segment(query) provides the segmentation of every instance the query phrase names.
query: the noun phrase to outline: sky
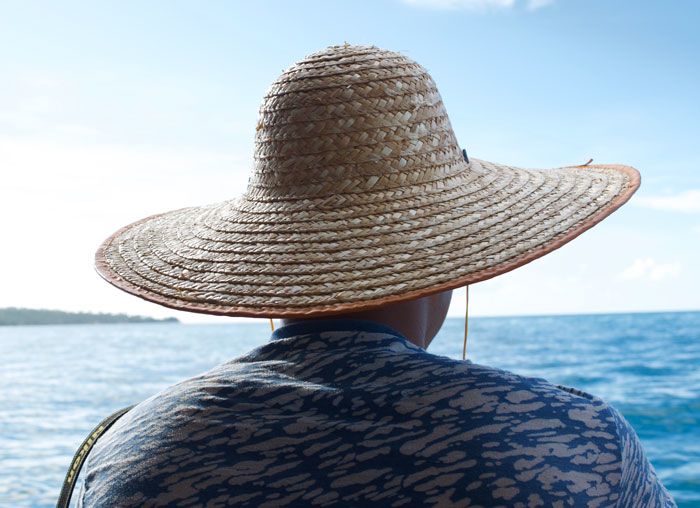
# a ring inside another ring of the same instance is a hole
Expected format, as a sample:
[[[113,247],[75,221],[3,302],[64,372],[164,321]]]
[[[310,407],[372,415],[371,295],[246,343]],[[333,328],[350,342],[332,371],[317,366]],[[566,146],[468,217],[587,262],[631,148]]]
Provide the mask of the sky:
[[[0,33],[0,305],[177,317],[186,322],[222,322],[225,318],[175,312],[124,293],[102,281],[93,268],[94,251],[117,228],[153,213],[231,199],[243,193],[252,164],[253,137],[261,97],[281,71],[306,55],[333,44],[372,44],[406,54],[426,67],[438,85],[458,139],[472,157],[524,167],[544,168],[593,162],[631,164],[642,173],[642,187],[627,205],[568,245],[522,268],[470,287],[470,313],[477,316],[679,310],[700,310],[700,61],[700,1],[521,0],[449,0],[197,2],[193,1],[47,2],[3,1]],[[457,289],[449,315],[464,315],[464,292]]]

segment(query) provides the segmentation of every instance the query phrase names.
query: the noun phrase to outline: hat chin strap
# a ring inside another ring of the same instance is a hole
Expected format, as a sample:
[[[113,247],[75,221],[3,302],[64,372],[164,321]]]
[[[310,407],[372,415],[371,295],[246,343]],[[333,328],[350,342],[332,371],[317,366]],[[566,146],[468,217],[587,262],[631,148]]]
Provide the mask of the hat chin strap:
[[[465,316],[464,331],[463,352],[462,359],[466,361],[467,347],[468,327],[469,305],[469,288],[468,284],[465,288],[465,298],[466,302],[465,307]]]

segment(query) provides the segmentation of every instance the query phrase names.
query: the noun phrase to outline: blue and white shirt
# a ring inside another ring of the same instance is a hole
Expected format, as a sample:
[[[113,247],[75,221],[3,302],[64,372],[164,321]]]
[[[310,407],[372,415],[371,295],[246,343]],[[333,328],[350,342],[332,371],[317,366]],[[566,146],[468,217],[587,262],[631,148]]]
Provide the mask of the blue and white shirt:
[[[586,393],[489,367],[430,354],[387,327],[365,321],[335,319],[292,324],[274,331],[271,342],[204,374],[179,383],[135,406],[102,437],[91,452],[80,501],[85,506],[244,506],[259,507],[350,506],[373,507],[449,506],[516,507],[655,507],[676,506],[649,463],[634,431],[622,416],[603,401]]]

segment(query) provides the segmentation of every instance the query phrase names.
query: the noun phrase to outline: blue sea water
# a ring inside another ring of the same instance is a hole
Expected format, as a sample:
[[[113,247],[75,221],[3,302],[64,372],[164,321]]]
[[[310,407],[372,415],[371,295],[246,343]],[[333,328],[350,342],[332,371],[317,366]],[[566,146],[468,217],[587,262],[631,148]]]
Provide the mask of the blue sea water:
[[[41,507],[55,505],[65,471],[77,446],[96,423],[116,409],[138,402],[167,386],[241,354],[269,340],[269,326],[260,322],[217,325],[148,324],[0,327],[0,506],[24,506]],[[475,363],[482,363],[585,390],[603,398],[618,408],[634,426],[654,467],[680,507],[700,506],[700,312],[579,316],[488,318],[470,320],[469,356]],[[437,354],[461,358],[463,320],[448,319],[428,351]]]

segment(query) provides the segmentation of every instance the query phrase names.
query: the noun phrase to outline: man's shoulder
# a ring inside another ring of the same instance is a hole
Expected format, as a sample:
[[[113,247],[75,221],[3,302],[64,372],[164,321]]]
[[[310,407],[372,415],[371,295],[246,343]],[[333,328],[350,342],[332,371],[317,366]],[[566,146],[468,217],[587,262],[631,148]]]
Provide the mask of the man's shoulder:
[[[468,409],[469,416],[483,415],[483,425],[474,434],[487,434],[495,429],[499,430],[498,439],[483,440],[482,456],[500,468],[510,469],[520,481],[530,478],[546,490],[558,482],[571,494],[584,493],[603,505],[673,507],[675,503],[658,479],[632,426],[619,411],[600,397],[579,389],[549,382],[545,379],[520,375],[504,370],[482,365],[441,358],[436,358],[435,362],[445,365],[451,364],[464,373],[460,387],[449,405]]]
[[[466,395],[475,394],[488,394],[490,402],[502,404],[501,411],[507,411],[508,405],[519,405],[536,410],[546,404],[552,411],[566,412],[571,411],[586,411],[599,414],[611,426],[615,417],[611,412],[611,407],[602,399],[591,393],[575,388],[553,383],[543,378],[524,375],[491,366],[474,363],[470,361],[462,361],[438,355],[426,355],[430,368],[442,382],[434,384],[462,388],[462,392],[455,391],[456,394]],[[524,411],[521,407],[518,412]]]
[[[184,475],[206,459],[206,453],[198,454],[196,448],[227,439],[225,426],[213,424],[218,421],[217,408],[221,409],[221,405],[209,402],[217,400],[213,371],[187,379],[166,388],[136,405],[120,418],[95,444],[88,458],[82,493],[82,501],[85,506],[142,506],[147,502],[159,506],[173,504],[171,482],[180,472]],[[193,488],[184,476],[179,487]]]

